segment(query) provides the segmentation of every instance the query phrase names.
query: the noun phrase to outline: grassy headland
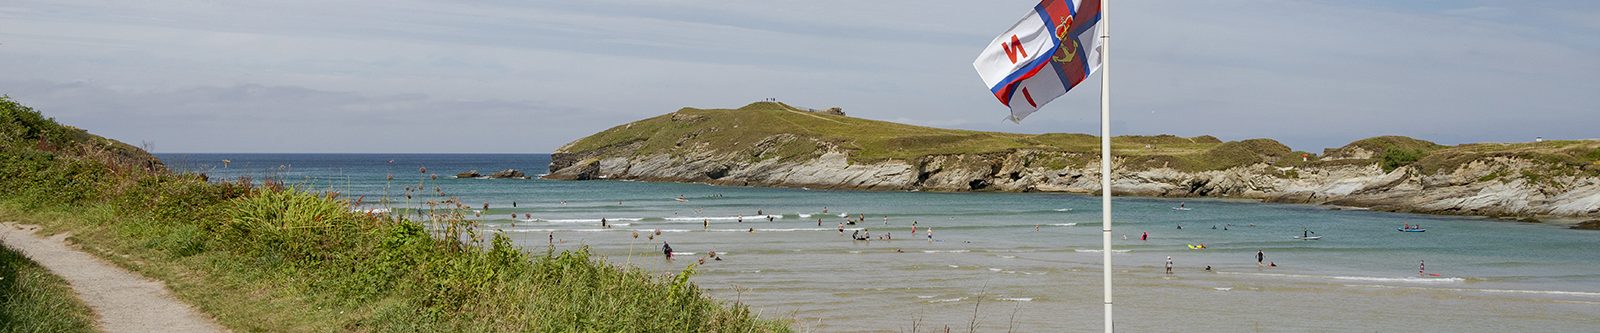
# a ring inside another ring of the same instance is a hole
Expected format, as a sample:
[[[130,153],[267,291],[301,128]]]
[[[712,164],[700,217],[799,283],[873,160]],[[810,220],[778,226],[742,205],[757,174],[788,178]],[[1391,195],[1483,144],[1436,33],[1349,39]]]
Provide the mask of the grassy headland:
[[[290,188],[274,180],[209,182],[199,175],[171,174],[144,151],[62,125],[10,99],[0,99],[0,219],[38,224],[52,232],[71,231],[82,248],[146,276],[166,282],[180,298],[216,317],[223,325],[238,331],[308,332],[313,331],[454,331],[775,332],[790,331],[784,323],[756,318],[741,304],[725,304],[708,298],[688,280],[692,266],[673,276],[658,276],[640,270],[604,264],[583,250],[531,254],[515,248],[505,236],[482,229],[463,217],[460,201],[449,196],[428,194],[435,208],[416,220],[351,212],[352,201],[333,193],[312,193]]]
[[[642,155],[699,152],[729,152],[747,155],[752,161],[773,159],[809,159],[830,148],[845,152],[852,163],[869,163],[886,160],[914,160],[935,155],[1003,154],[1021,150],[1058,152],[1059,161],[1038,161],[1044,165],[1083,165],[1098,159],[1099,139],[1093,135],[1054,133],[1036,135],[933,128],[815,112],[776,102],[757,102],[735,109],[710,109],[688,108],[614,127],[574,141],[557,151],[585,155],[592,151],[605,158],[620,154]],[[1512,157],[1547,162],[1549,172],[1510,176],[1546,179],[1555,175],[1586,173],[1600,175],[1600,141],[1554,141],[1505,144],[1487,143],[1447,146],[1403,136],[1384,136],[1358,140],[1340,148],[1329,149],[1322,155],[1294,150],[1270,138],[1224,142],[1208,135],[1189,138],[1167,135],[1151,136],[1120,136],[1113,138],[1113,151],[1123,167],[1137,170],[1166,167],[1188,172],[1218,170],[1263,163],[1277,167],[1308,167],[1357,164],[1377,164],[1389,171],[1412,164],[1425,173],[1434,173],[1485,158]]]

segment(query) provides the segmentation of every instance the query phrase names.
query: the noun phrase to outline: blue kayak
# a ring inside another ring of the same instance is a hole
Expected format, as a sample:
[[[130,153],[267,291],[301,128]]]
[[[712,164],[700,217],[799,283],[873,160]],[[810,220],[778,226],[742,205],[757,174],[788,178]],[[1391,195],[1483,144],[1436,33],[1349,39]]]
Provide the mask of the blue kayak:
[[[1397,228],[1398,231],[1405,232],[1424,232],[1427,230],[1425,229],[1411,229]]]

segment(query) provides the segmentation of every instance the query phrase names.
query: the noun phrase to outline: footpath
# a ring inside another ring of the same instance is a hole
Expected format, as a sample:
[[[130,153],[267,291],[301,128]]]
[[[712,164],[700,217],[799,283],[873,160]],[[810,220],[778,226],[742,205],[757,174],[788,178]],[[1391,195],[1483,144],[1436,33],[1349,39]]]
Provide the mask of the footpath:
[[[96,328],[105,332],[171,332],[175,333],[226,332],[227,330],[194,308],[176,299],[163,283],[132,273],[70,246],[66,240],[68,233],[46,237],[35,234],[39,227],[6,222],[0,224],[0,241],[14,248],[68,282],[79,298],[87,304],[95,314]]]

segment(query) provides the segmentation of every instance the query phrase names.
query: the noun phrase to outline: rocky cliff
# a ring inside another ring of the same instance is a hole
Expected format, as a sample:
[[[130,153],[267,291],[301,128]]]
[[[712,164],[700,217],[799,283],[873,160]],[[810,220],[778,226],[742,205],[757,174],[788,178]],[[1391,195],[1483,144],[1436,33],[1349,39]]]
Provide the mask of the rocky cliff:
[[[750,186],[775,186],[841,189],[945,191],[1034,191],[1093,193],[1100,191],[1097,138],[1086,135],[1062,134],[1027,135],[928,128],[812,112],[777,103],[758,103],[737,109],[707,110],[690,108],[613,128],[569,144],[554,152],[548,179],[624,179]],[[1600,207],[1600,141],[1572,141],[1508,144],[1476,144],[1448,147],[1405,137],[1373,137],[1317,155],[1294,151],[1271,139],[1222,142],[1211,137],[1130,136],[1114,138],[1113,192],[1122,195],[1165,197],[1220,197],[1361,207],[1390,211],[1493,216],[1597,217]]]

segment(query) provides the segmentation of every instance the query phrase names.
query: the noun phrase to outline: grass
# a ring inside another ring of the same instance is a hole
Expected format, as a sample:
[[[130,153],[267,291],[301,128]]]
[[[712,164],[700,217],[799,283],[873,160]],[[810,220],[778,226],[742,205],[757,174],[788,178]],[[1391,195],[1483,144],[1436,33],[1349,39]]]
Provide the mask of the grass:
[[[78,300],[68,284],[63,280],[8,246],[0,245],[0,333],[23,332],[93,332],[92,314],[88,308]]]
[[[607,264],[582,249],[559,252],[525,253],[497,231],[483,230],[464,216],[467,206],[443,193],[421,193],[431,178],[424,175],[406,195],[425,199],[429,208],[409,217],[353,213],[350,207],[359,204],[337,194],[300,191],[271,180],[208,182],[197,176],[167,173],[153,160],[138,160],[113,150],[104,138],[85,138],[7,99],[0,103],[0,165],[0,219],[38,224],[53,232],[70,231],[80,247],[112,262],[168,284],[178,297],[216,317],[223,325],[237,331],[306,332],[346,331],[365,332],[457,331],[462,332],[565,331],[654,332],[790,332],[785,322],[756,318],[745,306],[712,300],[689,281],[694,266],[668,276]]]
[[[816,157],[830,147],[847,153],[851,162],[866,163],[893,160],[913,162],[935,155],[986,155],[1030,151],[1025,166],[1055,169],[1086,166],[1098,160],[1099,139],[1093,135],[1056,133],[1033,135],[934,128],[811,112],[776,102],[756,102],[737,109],[703,109],[691,108],[618,126],[575,141],[559,149],[557,153],[572,153],[589,158],[700,152],[721,152],[747,155],[751,162],[770,159],[801,160]],[[1358,140],[1328,153],[1341,158],[1323,160],[1305,152],[1293,151],[1275,140],[1259,139],[1225,142],[1209,136],[1187,138],[1168,135],[1149,136],[1121,136],[1113,138],[1113,149],[1123,167],[1135,169],[1171,168],[1186,172],[1220,170],[1263,163],[1277,167],[1327,167],[1353,165],[1376,165],[1388,171],[1410,166],[1426,174],[1450,171],[1470,163],[1496,157],[1506,157],[1538,161],[1544,168],[1525,177],[1549,182],[1563,175],[1588,174],[1600,177],[1600,141],[1552,141],[1504,144],[1492,143],[1447,146],[1405,136],[1382,136]],[[1373,153],[1370,158],[1350,158],[1357,148]],[[1313,157],[1303,162],[1300,155]]]
[[[1022,150],[1049,152],[1059,157],[1040,162],[1063,165],[1074,164],[1098,157],[1099,139],[1091,135],[1054,133],[1035,135],[933,128],[805,111],[782,103],[758,102],[736,109],[707,109],[685,108],[676,112],[621,125],[573,142],[557,150],[561,152],[605,151],[614,147],[638,147],[625,152],[631,154],[649,154],[707,150],[746,154],[755,159],[802,159],[816,156],[824,151],[818,147],[833,147],[847,152],[852,162],[873,162],[889,160],[909,161],[933,155],[974,154],[999,154]],[[1206,153],[1245,156],[1258,155],[1254,152],[1240,153],[1229,150],[1240,147],[1270,146],[1273,150],[1283,146],[1273,141],[1268,145],[1257,145],[1255,141],[1272,141],[1263,139],[1228,144],[1209,136],[1186,138],[1168,135],[1154,136],[1124,136],[1115,138],[1113,148],[1117,155],[1147,157],[1153,161],[1181,161],[1178,166],[1186,168],[1212,168],[1236,165],[1236,160],[1215,161]],[[762,144],[783,137],[790,138],[778,150]],[[1224,152],[1212,152],[1220,147]]]

